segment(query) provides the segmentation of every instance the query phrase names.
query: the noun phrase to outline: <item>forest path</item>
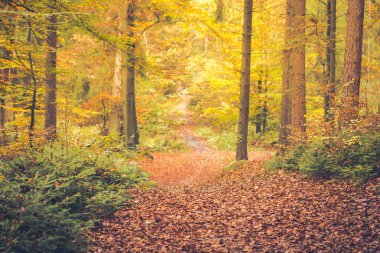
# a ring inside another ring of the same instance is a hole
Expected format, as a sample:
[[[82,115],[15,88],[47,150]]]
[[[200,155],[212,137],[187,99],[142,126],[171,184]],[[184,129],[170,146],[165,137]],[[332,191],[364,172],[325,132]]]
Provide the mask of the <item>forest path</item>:
[[[270,172],[264,169],[264,163],[274,155],[266,151],[250,153],[250,161],[240,168],[220,177],[215,177],[234,154],[214,151],[195,137],[187,143],[193,148],[188,152],[160,154],[154,154],[154,159],[145,161],[142,165],[158,183],[159,187],[148,190],[135,189],[130,192],[134,197],[131,204],[116,213],[115,217],[103,221],[98,229],[89,234],[91,242],[91,252],[239,252],[378,252],[380,248],[379,232],[380,228],[380,197],[376,189],[380,179],[373,181],[362,187],[354,187],[348,183],[310,180],[296,173]],[[190,124],[184,124],[179,130],[185,138],[192,134]]]
[[[195,136],[194,131],[194,127],[191,114],[188,109],[190,98],[185,89],[179,92],[179,102],[173,110],[173,117],[183,120],[183,124],[175,128],[178,137],[183,139],[185,144],[189,147],[189,150],[180,152],[160,153],[153,153],[154,159],[145,159],[139,162],[140,167],[151,175],[151,179],[157,182],[158,186],[164,188],[180,188],[186,186],[191,186],[205,183],[214,179],[224,167],[234,160],[234,153],[227,151],[219,151],[212,148],[207,145],[206,141]]]

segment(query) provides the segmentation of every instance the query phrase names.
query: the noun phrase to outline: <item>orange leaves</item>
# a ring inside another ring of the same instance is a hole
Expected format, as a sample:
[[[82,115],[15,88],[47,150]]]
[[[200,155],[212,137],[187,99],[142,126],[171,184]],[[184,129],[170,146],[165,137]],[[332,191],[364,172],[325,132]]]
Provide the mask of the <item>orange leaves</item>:
[[[154,154],[154,160],[148,159],[141,163],[143,169],[152,175],[152,180],[156,181],[162,187],[194,185],[207,182],[213,179],[218,173],[221,168],[229,163],[233,158],[233,153],[217,152],[218,151],[197,152],[193,151],[189,153],[183,153],[179,152],[175,153],[164,153]]]
[[[347,183],[316,181],[308,180],[297,174],[269,173],[262,168],[263,161],[271,154],[258,152],[250,156],[255,158],[248,166],[230,173],[210,183],[196,186],[186,186],[182,188],[153,189],[145,192],[138,190],[134,192],[136,198],[133,202],[133,206],[119,212],[113,220],[104,222],[99,230],[91,234],[92,242],[92,252],[262,252],[283,252],[287,251],[296,252],[325,251],[347,252],[356,250],[370,252],[380,249],[379,235],[380,221],[380,198],[375,191],[379,180],[370,183],[361,188],[356,188]],[[159,175],[174,171],[172,167],[185,165],[184,161],[180,162],[175,159],[185,159],[185,154],[162,155],[154,159],[171,159],[159,162],[162,166],[152,173],[161,180]],[[194,156],[187,165],[195,164],[199,159]],[[212,155],[206,164],[210,164],[214,161]],[[203,167],[206,179],[208,168]],[[166,181],[163,177],[161,183],[172,182]],[[113,241],[107,241],[110,236]],[[192,172],[191,167],[188,173]]]

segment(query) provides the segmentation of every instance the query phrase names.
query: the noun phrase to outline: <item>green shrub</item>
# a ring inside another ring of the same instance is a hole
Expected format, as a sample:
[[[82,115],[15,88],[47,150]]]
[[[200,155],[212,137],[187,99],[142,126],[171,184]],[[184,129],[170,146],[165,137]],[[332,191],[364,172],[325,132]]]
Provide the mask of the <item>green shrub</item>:
[[[102,218],[113,214],[128,199],[127,189],[147,179],[135,166],[118,166],[107,152],[96,155],[78,147],[71,147],[68,151],[56,145],[52,147],[47,147],[41,152],[31,151],[14,160],[2,162],[0,169],[0,227],[0,252],[73,252],[86,251],[85,233],[92,227],[95,222]]]
[[[332,178],[345,179],[351,179],[359,182],[363,182],[369,179],[380,175],[380,133],[377,131],[372,131],[359,135],[355,132],[346,131],[334,136],[316,140],[308,144],[294,148],[274,158],[268,165],[269,168],[276,169],[298,170],[302,173],[315,177],[328,179]]]
[[[276,155],[272,160],[268,161],[267,166],[268,168],[272,170],[283,169],[293,171],[298,170],[298,164],[300,159],[304,153],[306,149],[306,145],[296,145],[298,146],[294,147],[286,152]]]
[[[336,165],[336,161],[340,155],[336,154],[332,154],[331,151],[330,145],[320,140],[313,142],[307,146],[302,154],[298,157],[296,163],[295,161],[295,166],[302,172],[309,175],[317,177],[325,178],[329,178],[333,176],[338,174],[340,168]]]
[[[361,181],[365,181],[378,175],[380,171],[378,167],[380,159],[380,134],[377,132],[372,132],[359,136],[342,136],[338,138],[329,138],[311,143],[299,161],[298,167],[300,171],[313,176],[325,178],[330,178],[334,177],[344,179],[355,179]]]
[[[83,239],[77,238],[83,236],[84,230],[90,226],[86,223],[80,221],[79,217],[62,208],[59,203],[53,204],[47,202],[45,194],[39,189],[27,189],[23,186],[6,181],[3,181],[1,187],[2,193],[0,199],[2,205],[0,208],[1,217],[0,246],[0,251],[5,252],[73,252],[84,251]]]

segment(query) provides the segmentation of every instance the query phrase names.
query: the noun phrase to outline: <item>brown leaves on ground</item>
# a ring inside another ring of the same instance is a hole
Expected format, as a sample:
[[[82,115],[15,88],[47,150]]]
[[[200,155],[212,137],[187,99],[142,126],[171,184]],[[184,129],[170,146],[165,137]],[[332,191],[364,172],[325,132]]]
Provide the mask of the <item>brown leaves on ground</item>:
[[[143,170],[147,172],[151,175],[151,179],[157,182],[160,187],[179,187],[197,185],[213,180],[220,172],[221,168],[229,164],[233,160],[234,156],[231,152],[221,152],[209,150],[202,151],[204,152],[196,151],[192,151],[189,153],[180,152],[174,153],[158,153],[154,154],[154,159],[146,159],[139,163]]]
[[[157,182],[161,188],[175,188],[187,186],[192,186],[202,184],[211,181],[220,173],[222,168],[226,166],[232,161],[233,161],[235,156],[234,152],[218,151],[209,147],[205,140],[195,137],[193,127],[188,121],[185,125],[178,127],[177,134],[185,143],[190,148],[185,152],[155,153],[154,155],[154,159],[145,159],[139,162],[139,166],[150,175],[152,180]],[[183,104],[182,109],[186,108]]]
[[[269,173],[263,169],[263,163],[269,155],[256,155],[248,165],[212,182],[197,186],[178,188],[159,188],[146,191],[133,191],[135,198],[131,206],[119,211],[113,219],[104,221],[99,229],[90,235],[92,242],[91,252],[286,252],[378,252],[380,248],[379,234],[380,226],[380,198],[376,189],[380,180],[375,180],[362,187],[354,187],[348,183],[332,181],[330,182],[309,180],[299,175],[280,172]],[[184,160],[180,165],[187,165]],[[180,155],[179,159],[186,159]],[[195,157],[194,162],[199,160]]]

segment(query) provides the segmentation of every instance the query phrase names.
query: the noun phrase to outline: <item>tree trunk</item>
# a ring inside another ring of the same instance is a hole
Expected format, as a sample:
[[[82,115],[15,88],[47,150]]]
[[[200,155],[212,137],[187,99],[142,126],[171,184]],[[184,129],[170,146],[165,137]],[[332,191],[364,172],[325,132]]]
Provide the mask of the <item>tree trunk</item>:
[[[37,99],[37,82],[35,74],[34,65],[31,51],[29,51],[28,54],[29,61],[31,74],[32,79],[33,83],[32,103],[31,106],[30,124],[29,126],[29,141],[30,147],[33,147],[34,145],[34,139],[35,119],[35,115]]]
[[[364,10],[364,0],[350,0],[348,6],[347,27],[345,52],[343,88],[342,105],[340,112],[340,123],[344,125],[353,119],[357,118],[359,113],[359,104],[360,86],[361,70],[362,54],[363,32]]]
[[[48,50],[46,58],[46,87],[45,110],[45,131],[47,131],[47,140],[52,141],[56,140],[57,128],[57,109],[56,98],[57,76],[56,78],[57,54],[57,16],[53,13],[55,12],[56,0],[50,0],[51,8],[50,12],[51,12],[47,18],[48,25],[47,26],[47,40]]]
[[[283,63],[282,86],[282,93],[281,112],[280,119],[279,140],[279,144],[286,147],[289,143],[288,139],[290,135],[291,113],[291,107],[292,109],[290,91],[291,93],[290,78],[290,68],[291,70],[290,61],[290,56],[292,48],[291,47],[291,23],[292,21],[291,16],[293,11],[291,3],[292,0],[287,0],[286,7],[286,12],[285,35],[285,48],[283,52]]]
[[[5,110],[6,104],[6,86],[9,86],[11,82],[10,72],[10,68],[9,67],[7,68],[3,68],[1,72],[0,89],[0,146],[5,145],[8,143],[8,138],[5,127],[5,124],[7,120],[6,109]],[[5,48],[2,48],[2,58],[10,60],[11,58],[11,52]]]
[[[255,121],[256,127],[256,133],[261,133],[262,129],[261,131],[262,121],[263,111],[261,98],[259,98],[259,104],[256,109],[256,117]],[[257,94],[258,92],[258,97],[260,97],[262,93],[262,79],[258,80],[258,87]]]
[[[122,86],[125,81],[126,83],[126,64],[123,64],[126,59],[126,55],[124,51],[118,48],[116,51],[115,62],[114,74],[114,78],[112,88],[112,95],[115,99],[111,106],[110,120],[109,133],[115,135],[119,135],[122,131],[121,126],[121,122],[123,117],[122,112],[122,107],[120,101],[122,101]],[[120,37],[124,34],[127,29],[126,20],[126,10],[122,7],[119,16],[119,21],[118,34]]]
[[[0,146],[3,146],[7,144],[7,136],[5,126],[6,120],[6,116],[5,105],[6,107],[5,100],[6,93],[5,90],[5,84],[1,79],[0,84]]]
[[[250,87],[250,78],[251,56],[251,48],[252,26],[252,16],[253,0],[244,0],[244,25],[243,29],[242,52],[241,81],[240,88],[239,118],[236,155],[236,160],[248,160],[248,151],[247,149],[248,139],[249,107]]]
[[[107,136],[109,133],[108,123],[109,119],[109,100],[105,98],[104,97],[101,101],[103,110],[102,117],[102,124],[101,135],[103,136]]]
[[[292,7],[294,11],[292,16],[293,22],[291,22],[291,37],[293,41],[293,48],[290,55],[290,79],[292,107],[291,120],[291,132],[292,138],[297,138],[301,135],[306,132],[306,104],[305,69],[305,23],[306,5],[305,0],[293,0]]]
[[[18,77],[18,69],[16,68],[12,68],[11,71],[12,75],[11,84],[13,88],[15,85],[19,85],[20,81]],[[15,109],[19,106],[17,106],[19,100],[17,95],[12,94],[12,107]],[[17,140],[18,138],[18,128],[17,124],[14,124],[13,131],[14,131],[14,135],[12,139],[13,140]],[[17,112],[16,114],[15,110],[12,113],[11,119],[14,123],[16,121],[17,117],[16,118]]]
[[[37,99],[37,79],[35,74],[35,70],[34,63],[32,55],[32,51],[30,48],[28,51],[28,58],[30,71],[30,75],[29,82],[32,81],[33,83],[32,101],[30,109],[31,110],[30,114],[29,135],[29,144],[31,148],[34,146],[34,139],[35,119],[35,114]],[[33,41],[33,35],[32,30],[31,21],[29,18],[28,23],[28,33],[27,40],[29,45],[31,45]]]
[[[126,78],[123,79],[123,72],[124,67],[122,63],[122,54],[121,50],[117,49],[115,60],[114,78],[111,92],[112,96],[116,99],[114,100],[111,106],[110,123],[109,130],[110,134],[117,135],[121,134],[121,124],[120,124],[122,117],[122,108],[120,104],[120,103],[122,92],[121,93],[122,88],[122,84],[124,79]]]
[[[127,54],[127,78],[125,86],[125,97],[126,101],[123,112],[124,120],[124,132],[126,139],[126,147],[133,149],[139,144],[139,135],[138,130],[136,110],[135,91],[135,76],[136,54],[136,44],[134,36],[134,32],[135,10],[136,6],[134,2],[135,1],[131,1],[128,6],[127,18],[128,30],[129,30],[128,35],[131,41],[128,43]]]
[[[267,126],[268,108],[267,102],[268,98],[267,96],[268,88],[268,70],[266,67],[266,75],[264,85],[264,101],[262,119],[262,132],[264,132],[264,134],[267,130]]]
[[[325,119],[329,122],[334,120],[334,115],[331,110],[334,102],[335,92],[335,86],[336,60],[336,0],[328,0],[327,7],[327,38],[326,59],[327,85],[324,90],[324,107]]]

